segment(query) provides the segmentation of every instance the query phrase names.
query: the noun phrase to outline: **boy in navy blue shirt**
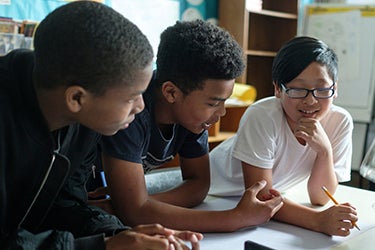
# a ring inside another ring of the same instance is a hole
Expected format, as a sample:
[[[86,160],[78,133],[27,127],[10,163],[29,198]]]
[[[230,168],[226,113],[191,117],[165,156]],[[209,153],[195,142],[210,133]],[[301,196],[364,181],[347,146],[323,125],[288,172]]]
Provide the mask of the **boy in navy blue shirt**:
[[[257,200],[255,196],[266,184],[260,181],[246,192],[236,209],[224,211],[202,211],[187,209],[201,203],[206,196],[210,185],[208,134],[207,130],[225,114],[224,102],[231,96],[235,79],[242,74],[244,67],[242,50],[229,33],[214,25],[200,20],[188,22],[179,22],[162,32],[157,58],[157,69],[144,96],[145,108],[136,118],[129,128],[102,140],[103,164],[114,209],[121,220],[132,225],[157,222],[179,229],[183,228],[205,232],[230,231],[267,221],[282,206],[282,199],[276,191],[271,191],[270,200],[264,201]],[[177,188],[148,196],[143,173],[160,166],[164,163],[173,159],[178,152],[183,181]],[[97,205],[104,205],[102,201]]]

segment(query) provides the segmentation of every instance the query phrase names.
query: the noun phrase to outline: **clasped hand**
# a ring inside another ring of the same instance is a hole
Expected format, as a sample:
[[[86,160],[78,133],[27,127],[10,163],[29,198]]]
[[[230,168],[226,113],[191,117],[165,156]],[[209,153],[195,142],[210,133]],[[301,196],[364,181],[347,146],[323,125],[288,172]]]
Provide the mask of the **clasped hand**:
[[[188,231],[181,231],[169,229],[164,227],[159,224],[150,224],[148,225],[141,225],[134,227],[130,230],[124,231],[106,240],[106,249],[110,249],[153,250],[185,250],[190,249],[185,242],[187,241],[191,243],[191,250],[199,250],[199,241],[203,239],[203,235],[199,233]],[[106,199],[93,200],[89,200],[88,203],[98,207],[111,214],[115,214],[112,203],[111,198],[104,198]],[[92,198],[100,197],[109,194],[106,187],[101,187],[89,193],[89,197]]]
[[[164,227],[158,224],[151,224],[149,225],[142,225],[134,227],[130,230],[124,231],[112,237],[106,238],[106,249],[141,250],[186,250],[190,249],[185,243],[185,241],[189,241],[191,244],[191,250],[199,250],[199,242],[204,236],[201,234],[189,231],[182,231],[172,230]]]
[[[257,225],[264,223],[270,220],[273,216],[283,205],[283,199],[280,193],[274,189],[270,189],[269,192],[260,199],[257,198],[258,194],[262,189],[266,187],[266,180],[261,181],[257,182],[246,190],[236,208],[235,207],[236,212],[239,216],[239,220],[242,221],[242,227],[245,227]]]

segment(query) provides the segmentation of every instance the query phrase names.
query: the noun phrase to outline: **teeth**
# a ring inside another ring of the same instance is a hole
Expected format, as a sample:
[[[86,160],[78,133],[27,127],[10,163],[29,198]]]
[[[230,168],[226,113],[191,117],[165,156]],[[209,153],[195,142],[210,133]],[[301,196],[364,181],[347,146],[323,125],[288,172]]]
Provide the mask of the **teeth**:
[[[302,112],[309,114],[316,112],[314,111],[306,111],[302,110]]]

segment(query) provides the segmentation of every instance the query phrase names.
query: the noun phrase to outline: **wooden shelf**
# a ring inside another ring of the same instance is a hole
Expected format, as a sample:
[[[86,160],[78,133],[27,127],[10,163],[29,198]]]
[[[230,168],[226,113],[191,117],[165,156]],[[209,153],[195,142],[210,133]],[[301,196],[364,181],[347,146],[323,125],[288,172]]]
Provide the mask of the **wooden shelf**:
[[[254,11],[256,10],[251,10],[248,12],[252,13],[256,13],[257,14],[269,16],[281,18],[297,20],[298,16],[295,14],[288,13],[276,11],[264,10]]]
[[[262,0],[262,10],[246,10],[246,0],[220,0],[219,5],[219,25],[230,32],[243,49],[246,56],[246,68],[244,74],[235,80],[239,82],[253,85],[257,90],[257,100],[265,97],[274,95],[274,90],[271,74],[273,59],[283,44],[292,38],[297,35],[298,18],[299,0]]]
[[[269,51],[253,50],[247,50],[243,53],[245,53],[245,55],[260,56],[273,57],[278,53],[273,51]]]

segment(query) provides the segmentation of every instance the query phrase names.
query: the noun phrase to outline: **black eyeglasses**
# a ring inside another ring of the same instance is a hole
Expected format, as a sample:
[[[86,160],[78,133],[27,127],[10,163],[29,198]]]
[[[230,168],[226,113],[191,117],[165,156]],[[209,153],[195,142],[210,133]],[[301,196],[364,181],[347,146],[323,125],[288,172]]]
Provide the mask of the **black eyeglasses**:
[[[307,97],[310,92],[311,92],[314,97],[318,99],[326,99],[331,98],[334,94],[335,93],[334,88],[333,88],[335,84],[334,83],[328,88],[317,88],[313,89],[299,88],[288,88],[283,84],[281,84],[282,89],[283,89],[288,96],[288,97],[296,99],[302,99]]]

